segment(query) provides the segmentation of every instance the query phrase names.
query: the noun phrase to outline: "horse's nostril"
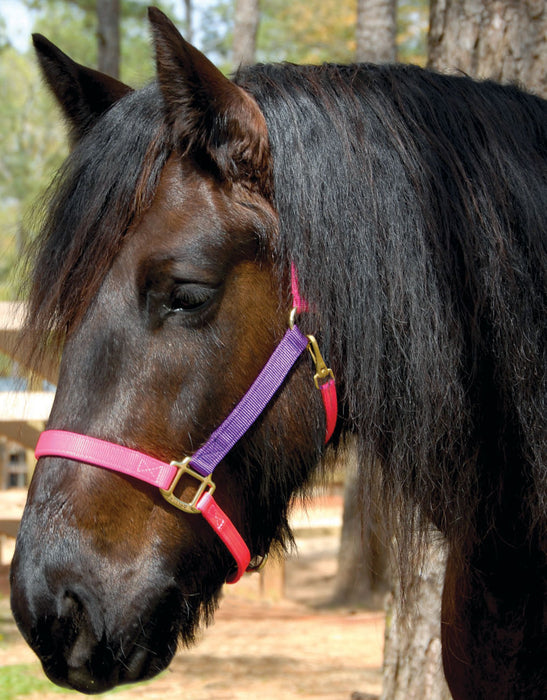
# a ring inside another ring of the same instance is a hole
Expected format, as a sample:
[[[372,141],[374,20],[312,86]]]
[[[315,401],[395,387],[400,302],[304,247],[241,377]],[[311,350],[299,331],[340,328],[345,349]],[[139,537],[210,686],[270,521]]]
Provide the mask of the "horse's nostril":
[[[178,589],[159,586],[142,594],[154,612],[145,616],[134,600],[120,598],[110,599],[105,593],[99,594],[96,586],[80,577],[60,583],[61,576],[50,566],[48,579],[43,578],[36,583],[16,569],[13,576],[12,604],[28,641],[41,660],[46,673],[54,683],[86,693],[105,692],[117,684],[137,681],[155,675],[169,663],[176,648],[179,624],[172,610],[182,608]],[[156,588],[165,592],[158,597],[154,595]],[[26,610],[32,610],[33,614],[24,616]]]

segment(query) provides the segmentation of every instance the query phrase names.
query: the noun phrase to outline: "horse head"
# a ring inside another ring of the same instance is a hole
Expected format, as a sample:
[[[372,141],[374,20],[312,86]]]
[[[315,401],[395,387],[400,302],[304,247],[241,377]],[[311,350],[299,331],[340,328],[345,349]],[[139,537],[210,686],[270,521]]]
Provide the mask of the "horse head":
[[[150,10],[157,60],[157,82],[139,91],[75,63],[40,35],[34,41],[43,72],[69,123],[73,145],[59,190],[46,217],[30,302],[31,325],[39,326],[44,337],[61,339],[63,345],[58,388],[48,428],[82,434],[137,450],[167,462],[193,454],[230,412],[252,384],[287,330],[290,303],[288,272],[276,266],[277,217],[273,202],[270,148],[264,118],[253,97],[221,74],[204,56],[186,42],[160,11]],[[45,455],[36,464],[12,566],[12,606],[17,623],[53,681],[90,694],[156,674],[170,662],[179,640],[190,643],[200,622],[210,618],[222,586],[235,567],[232,555],[201,516],[173,508],[152,485],[74,459]],[[306,480],[320,453],[324,429],[320,400],[314,393],[308,361],[300,359],[263,414],[215,470],[216,499],[256,558],[288,534],[286,515],[290,495]],[[179,498],[195,490],[192,479],[185,474],[176,487]]]

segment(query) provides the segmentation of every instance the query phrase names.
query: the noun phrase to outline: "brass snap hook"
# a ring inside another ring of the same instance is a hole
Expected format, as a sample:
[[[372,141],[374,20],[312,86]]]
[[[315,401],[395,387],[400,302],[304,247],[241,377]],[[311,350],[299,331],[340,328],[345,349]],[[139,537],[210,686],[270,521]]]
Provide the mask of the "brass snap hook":
[[[315,365],[316,373],[314,376],[314,380],[315,386],[319,389],[321,384],[323,384],[330,379],[334,379],[334,375],[331,369],[327,367],[319,349],[318,343],[313,335],[308,335],[307,337],[309,341],[308,349]]]

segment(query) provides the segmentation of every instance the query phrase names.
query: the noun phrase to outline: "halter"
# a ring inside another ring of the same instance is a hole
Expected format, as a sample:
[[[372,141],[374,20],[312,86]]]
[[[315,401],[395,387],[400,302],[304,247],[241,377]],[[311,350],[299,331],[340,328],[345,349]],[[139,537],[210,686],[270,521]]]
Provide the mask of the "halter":
[[[85,435],[62,430],[46,430],[40,435],[35,452],[36,457],[52,456],[61,457],[104,468],[133,477],[159,488],[162,495],[170,504],[184,512],[194,514],[201,513],[232,554],[238,569],[226,582],[236,583],[248,568],[251,558],[247,545],[229,518],[212,498],[216,487],[212,479],[214,469],[260,416],[304,350],[308,348],[315,365],[314,383],[321,393],[326,417],[325,443],[329,440],[335,428],[337,416],[337,398],[334,376],[323,360],[316,339],[311,335],[303,335],[294,322],[296,314],[309,309],[299,295],[295,271],[292,267],[292,287],[295,306],[290,316],[290,327],[249,389],[225,420],[219,425],[204,444],[192,455],[181,460],[167,463],[133,449]],[[196,492],[191,501],[183,501],[173,492],[184,474],[198,481]]]

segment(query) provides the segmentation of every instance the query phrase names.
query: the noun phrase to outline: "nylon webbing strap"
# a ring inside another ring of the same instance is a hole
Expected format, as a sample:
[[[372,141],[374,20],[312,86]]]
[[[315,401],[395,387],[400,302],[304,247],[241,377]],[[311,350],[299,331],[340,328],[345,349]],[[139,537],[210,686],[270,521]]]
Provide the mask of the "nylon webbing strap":
[[[298,358],[306,348],[308,343],[307,337],[301,333],[297,326],[293,326],[285,335],[270,357],[268,361],[247,392],[223,423],[213,432],[205,444],[197,450],[191,458],[190,463],[195,470],[203,475],[211,474],[218,464],[242,437],[262,413],[273,396],[282,384],[290,370]]]
[[[35,457],[52,456],[62,457],[101,467],[137,478],[159,488],[168,489],[178,471],[177,467],[135,450],[113,443],[85,435],[61,430],[45,430],[40,436],[35,451]]]

